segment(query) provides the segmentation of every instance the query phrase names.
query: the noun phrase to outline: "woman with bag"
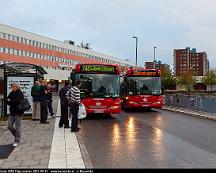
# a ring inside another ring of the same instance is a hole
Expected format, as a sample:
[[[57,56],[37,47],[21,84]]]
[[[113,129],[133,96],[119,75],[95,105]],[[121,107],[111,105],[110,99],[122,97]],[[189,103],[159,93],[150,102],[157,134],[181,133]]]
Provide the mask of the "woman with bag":
[[[21,137],[21,133],[20,128],[21,130],[21,125],[22,115],[24,114],[24,110],[20,110],[19,107],[19,106],[21,102],[24,98],[24,96],[20,88],[19,84],[15,83],[12,83],[11,86],[12,91],[10,93],[7,98],[7,105],[11,106],[10,107],[10,113],[8,119],[8,128],[13,135],[15,139],[13,145],[13,146],[17,146],[19,144]],[[14,126],[15,124],[15,128]]]

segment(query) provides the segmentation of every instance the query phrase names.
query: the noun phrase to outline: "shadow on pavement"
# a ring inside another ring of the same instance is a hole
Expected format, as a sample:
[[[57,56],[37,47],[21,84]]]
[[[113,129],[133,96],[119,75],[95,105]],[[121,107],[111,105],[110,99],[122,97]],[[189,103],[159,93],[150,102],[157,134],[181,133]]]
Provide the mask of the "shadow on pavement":
[[[125,110],[124,108],[123,111],[129,113],[133,112],[138,113],[153,113],[158,111],[156,110],[145,108],[132,108]]]
[[[10,155],[14,149],[15,147],[14,148],[12,144],[7,144],[9,145],[0,145],[0,159],[7,159]]]
[[[85,120],[103,120],[110,119],[111,120],[116,118],[114,117],[110,114],[87,114],[87,116]]]

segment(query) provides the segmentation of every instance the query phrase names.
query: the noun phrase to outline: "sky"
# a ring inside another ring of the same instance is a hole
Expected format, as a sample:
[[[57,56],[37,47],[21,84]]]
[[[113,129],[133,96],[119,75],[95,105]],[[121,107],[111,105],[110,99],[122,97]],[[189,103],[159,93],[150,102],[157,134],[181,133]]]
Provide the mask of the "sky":
[[[216,55],[216,1],[214,0],[138,0],[47,0],[1,0],[0,13],[0,23],[8,25],[38,34],[62,41],[67,40],[74,40],[75,44],[79,44],[83,41],[90,44],[92,49],[99,52],[124,59],[128,59],[135,64],[135,42],[134,35],[138,37],[138,65],[143,66],[145,61],[152,61],[154,49],[156,45],[156,59],[168,64],[173,68],[173,50],[187,47],[196,48],[198,52],[206,52],[210,63],[210,67],[216,68],[216,63],[215,59]]]

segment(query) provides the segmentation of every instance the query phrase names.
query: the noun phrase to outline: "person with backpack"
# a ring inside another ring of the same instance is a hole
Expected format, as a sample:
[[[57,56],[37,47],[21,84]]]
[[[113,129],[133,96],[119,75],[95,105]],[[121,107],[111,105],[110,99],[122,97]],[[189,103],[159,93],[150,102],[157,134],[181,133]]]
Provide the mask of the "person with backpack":
[[[24,114],[24,110],[20,110],[19,107],[19,106],[21,102],[24,98],[24,96],[22,92],[18,83],[12,83],[11,86],[12,91],[10,93],[7,97],[7,101],[6,102],[9,107],[10,113],[8,119],[8,128],[13,135],[15,139],[14,140],[13,146],[15,147],[16,146],[20,143],[21,135],[21,125],[22,115]]]
[[[70,111],[72,114],[71,133],[72,132],[79,132],[80,128],[78,128],[78,116],[79,106],[81,105],[80,92],[81,84],[81,80],[77,80],[76,82],[76,86],[74,86],[70,89],[67,91],[66,96],[67,99],[70,106]]]
[[[60,101],[61,111],[61,115],[59,123],[59,126],[60,128],[63,127],[64,124],[64,128],[70,128],[69,126],[68,111],[68,102],[66,98],[66,94],[69,89],[70,89],[69,87],[70,83],[69,81],[65,81],[65,86],[60,89],[59,93]]]
[[[40,120],[40,96],[39,98],[40,90],[40,83],[37,81],[36,81],[34,86],[32,87],[31,91],[31,95],[33,99],[33,106],[32,119],[33,121]]]

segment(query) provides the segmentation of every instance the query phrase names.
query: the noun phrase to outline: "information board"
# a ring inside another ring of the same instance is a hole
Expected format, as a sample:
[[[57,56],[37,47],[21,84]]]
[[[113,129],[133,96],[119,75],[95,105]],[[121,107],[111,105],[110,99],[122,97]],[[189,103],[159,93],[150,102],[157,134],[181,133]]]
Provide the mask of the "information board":
[[[11,84],[14,83],[14,82],[19,84],[20,86],[20,88],[23,93],[24,97],[28,99],[28,100],[31,105],[31,109],[25,112],[25,114],[32,114],[33,102],[33,100],[31,94],[31,89],[34,84],[34,77],[22,77],[12,76],[8,76],[7,79],[7,97],[11,91]],[[7,112],[9,115],[9,105],[7,108]]]

